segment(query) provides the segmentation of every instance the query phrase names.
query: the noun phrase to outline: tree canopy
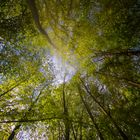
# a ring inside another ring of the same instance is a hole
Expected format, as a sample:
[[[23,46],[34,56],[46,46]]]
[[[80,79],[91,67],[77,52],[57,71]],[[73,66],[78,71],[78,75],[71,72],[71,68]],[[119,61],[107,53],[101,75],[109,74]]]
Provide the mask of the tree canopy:
[[[140,140],[140,59],[140,0],[134,0],[66,0],[1,0],[0,3],[0,140],[92,140]]]

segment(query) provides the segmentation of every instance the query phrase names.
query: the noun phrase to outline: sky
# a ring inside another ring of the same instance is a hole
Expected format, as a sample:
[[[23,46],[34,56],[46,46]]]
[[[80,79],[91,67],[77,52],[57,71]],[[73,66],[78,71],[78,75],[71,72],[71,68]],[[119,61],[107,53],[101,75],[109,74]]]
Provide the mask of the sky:
[[[55,68],[54,69],[55,79],[55,83],[56,85],[59,84],[63,83],[64,79],[64,75],[65,77],[65,81],[69,81],[75,73],[76,71],[76,70],[75,66],[73,66],[64,60],[63,61],[62,57],[57,55],[57,53],[53,53],[55,54],[50,58],[52,59],[52,63],[53,63]]]

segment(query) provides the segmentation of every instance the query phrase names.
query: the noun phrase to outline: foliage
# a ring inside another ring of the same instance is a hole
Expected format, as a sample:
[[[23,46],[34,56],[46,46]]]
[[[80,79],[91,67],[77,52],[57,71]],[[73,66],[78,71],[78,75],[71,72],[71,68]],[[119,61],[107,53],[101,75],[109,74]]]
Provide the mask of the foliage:
[[[139,23],[140,15],[140,4],[139,0],[120,0],[116,1],[106,0],[53,0],[49,1],[45,0],[29,0],[25,1],[19,0],[1,0],[0,3],[0,125],[0,140],[25,139],[45,139],[53,140],[57,139],[74,140],[91,140],[95,139],[108,140],[127,140],[132,139],[136,140],[140,139],[140,110],[139,112],[140,104],[140,49],[139,45],[140,31]],[[59,75],[63,75],[62,83],[55,82],[57,76],[55,70],[55,65],[53,62],[53,58],[56,53],[65,63],[62,64],[66,72],[60,72]],[[76,72],[71,76],[70,70],[72,65]]]

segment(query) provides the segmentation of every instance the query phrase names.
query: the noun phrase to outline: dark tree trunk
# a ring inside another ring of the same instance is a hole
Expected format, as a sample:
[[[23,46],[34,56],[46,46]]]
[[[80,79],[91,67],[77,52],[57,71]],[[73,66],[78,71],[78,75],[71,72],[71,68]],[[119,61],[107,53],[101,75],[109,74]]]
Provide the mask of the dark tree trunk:
[[[103,136],[99,128],[97,123],[96,123],[94,118],[87,103],[85,102],[81,94],[80,87],[79,88],[79,92],[81,100],[83,103],[87,111],[87,112],[89,115],[92,121],[94,126],[95,126],[95,128],[97,131],[97,133],[101,140],[104,140]]]
[[[114,125],[118,131],[120,135],[121,135],[124,140],[128,140],[128,137],[127,136],[122,130],[114,119],[111,115],[104,107],[105,106],[102,106],[100,102],[94,97],[88,88],[84,83],[82,79],[80,79],[84,87],[88,94],[92,97],[93,101],[95,101],[99,106],[104,113],[109,117],[111,121]]]
[[[20,124],[16,126],[15,127],[12,132],[8,138],[8,140],[13,140],[16,133],[14,132],[19,129],[21,125]]]
[[[54,46],[52,47],[56,49],[56,47],[50,38],[48,34],[45,30],[46,29],[43,29],[42,25],[41,25],[39,17],[38,10],[36,6],[35,0],[27,0],[29,6],[34,20],[37,27],[40,32],[45,36],[47,40],[50,44],[50,45]]]

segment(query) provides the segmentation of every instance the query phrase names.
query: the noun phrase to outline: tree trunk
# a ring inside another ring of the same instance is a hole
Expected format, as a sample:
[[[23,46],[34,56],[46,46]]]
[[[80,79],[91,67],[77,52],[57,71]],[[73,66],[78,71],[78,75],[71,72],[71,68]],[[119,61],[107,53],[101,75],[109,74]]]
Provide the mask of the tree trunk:
[[[77,140],[77,137],[74,130],[73,124],[71,122],[71,126],[73,134],[74,140]]]
[[[114,125],[124,140],[128,140],[128,138],[124,132],[122,130],[114,119],[110,114],[104,107],[104,106],[101,105],[99,101],[95,98],[89,90],[87,86],[86,86],[82,80],[83,79],[80,79],[84,87],[88,94],[92,97],[93,101],[95,101],[99,106],[104,113],[109,117],[111,121]]]
[[[17,124],[8,138],[8,140],[13,140],[16,133],[14,132],[17,130],[21,127],[20,123],[18,126]]]
[[[70,136],[70,123],[69,118],[68,109],[66,103],[65,90],[65,75],[64,78],[63,89],[62,93],[63,91],[63,104],[64,114],[64,118],[65,132],[65,140],[69,140]]]
[[[51,46],[55,49],[57,48],[50,38],[47,32],[46,30],[45,32],[45,28],[44,30],[40,22],[39,17],[38,10],[35,3],[35,0],[27,0],[29,6],[34,20],[37,27],[40,32],[44,35]]]
[[[87,111],[87,112],[89,115],[93,123],[93,125],[94,125],[98,135],[99,136],[101,140],[104,140],[103,136],[96,122],[95,121],[95,120],[92,114],[88,105],[84,100],[81,94],[81,91],[79,86],[79,92],[81,100],[83,103]]]

